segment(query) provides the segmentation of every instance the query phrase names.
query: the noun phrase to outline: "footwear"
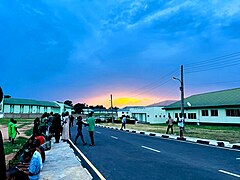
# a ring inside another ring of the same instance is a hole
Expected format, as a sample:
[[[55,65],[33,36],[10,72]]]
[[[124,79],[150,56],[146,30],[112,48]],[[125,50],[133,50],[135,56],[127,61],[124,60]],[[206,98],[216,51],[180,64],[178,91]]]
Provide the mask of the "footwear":
[[[83,142],[83,146],[87,145],[86,141],[84,144]]]
[[[88,146],[95,146],[95,144],[91,144]]]

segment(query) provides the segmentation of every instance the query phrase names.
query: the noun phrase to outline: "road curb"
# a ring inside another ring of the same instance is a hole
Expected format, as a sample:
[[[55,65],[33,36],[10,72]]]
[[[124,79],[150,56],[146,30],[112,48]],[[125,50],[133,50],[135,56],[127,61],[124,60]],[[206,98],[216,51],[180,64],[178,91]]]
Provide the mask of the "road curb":
[[[69,138],[68,142],[70,146],[73,150],[76,156],[80,158],[81,163],[84,168],[84,165],[86,169],[90,172],[91,172],[91,174],[94,180],[95,179],[106,180],[105,178],[96,168],[86,157],[73,143]]]
[[[209,140],[205,139],[201,139],[188,137],[182,138],[178,137],[175,135],[170,135],[157,133],[142,131],[138,131],[131,129],[125,129],[124,131],[132,133],[136,133],[138,134],[151,136],[158,137],[166,139],[169,138],[169,139],[173,139],[181,141],[185,141],[192,142],[200,144],[204,144],[206,145],[222,147],[231,149],[235,149],[240,150],[240,143],[232,144],[228,143],[230,142],[223,141]],[[96,126],[100,127],[109,128],[111,127],[97,124]],[[117,129],[119,130],[118,128],[114,128],[117,130]]]

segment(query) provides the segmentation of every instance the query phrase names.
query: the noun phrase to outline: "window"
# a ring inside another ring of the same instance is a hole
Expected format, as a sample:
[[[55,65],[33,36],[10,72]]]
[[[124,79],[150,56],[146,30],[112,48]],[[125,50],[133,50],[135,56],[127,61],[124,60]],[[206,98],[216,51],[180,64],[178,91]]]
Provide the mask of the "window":
[[[178,113],[175,113],[175,118],[178,118]]]
[[[124,114],[124,112],[121,113]]]
[[[165,118],[165,115],[162,116]]]
[[[188,113],[188,119],[196,119],[196,113]]]
[[[208,116],[208,110],[202,110],[202,116]]]
[[[240,117],[240,109],[226,109],[226,116],[235,117]]]
[[[14,113],[14,105],[10,105],[10,113]]]
[[[33,106],[29,106],[29,113],[32,113],[32,110]]]
[[[158,116],[161,118],[161,115]]]
[[[24,111],[24,106],[22,105],[20,105],[20,113],[23,113]]]
[[[149,115],[146,116],[149,117]]]
[[[186,118],[186,113],[184,113],[184,118]],[[179,113],[179,118],[181,115],[181,113]]]
[[[155,118],[157,118],[157,115],[155,115]]]
[[[211,110],[211,116],[218,116],[218,110]]]

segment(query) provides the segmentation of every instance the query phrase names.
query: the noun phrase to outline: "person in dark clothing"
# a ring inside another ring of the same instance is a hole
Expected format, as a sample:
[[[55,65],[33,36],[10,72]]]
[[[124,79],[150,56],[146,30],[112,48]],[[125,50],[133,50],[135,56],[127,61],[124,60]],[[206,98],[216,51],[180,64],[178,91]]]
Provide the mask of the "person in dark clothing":
[[[53,127],[55,135],[55,143],[59,143],[60,136],[61,130],[62,132],[61,120],[61,116],[59,114],[55,114],[53,121]]]
[[[76,144],[78,138],[80,135],[83,145],[86,145],[87,144],[84,140],[82,132],[82,125],[83,125],[87,126],[88,124],[83,122],[82,119],[82,117],[80,116],[76,119],[78,120],[76,124],[78,127],[78,132],[75,139],[74,144]]]
[[[39,120],[38,116],[34,121],[33,134],[34,138],[37,134],[39,134],[40,118]]]
[[[69,118],[70,120],[70,127],[73,127],[74,120],[74,116],[72,115],[71,114]]]

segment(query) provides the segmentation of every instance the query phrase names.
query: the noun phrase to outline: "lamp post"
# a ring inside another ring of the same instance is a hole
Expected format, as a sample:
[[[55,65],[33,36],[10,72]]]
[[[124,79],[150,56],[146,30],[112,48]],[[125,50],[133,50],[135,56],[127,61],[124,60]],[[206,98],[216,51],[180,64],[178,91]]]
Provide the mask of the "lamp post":
[[[181,97],[181,112],[183,119],[184,117],[184,87],[183,72],[183,65],[181,65],[181,79],[174,77],[173,78],[174,80],[178,80],[179,81],[181,86],[180,85]]]

